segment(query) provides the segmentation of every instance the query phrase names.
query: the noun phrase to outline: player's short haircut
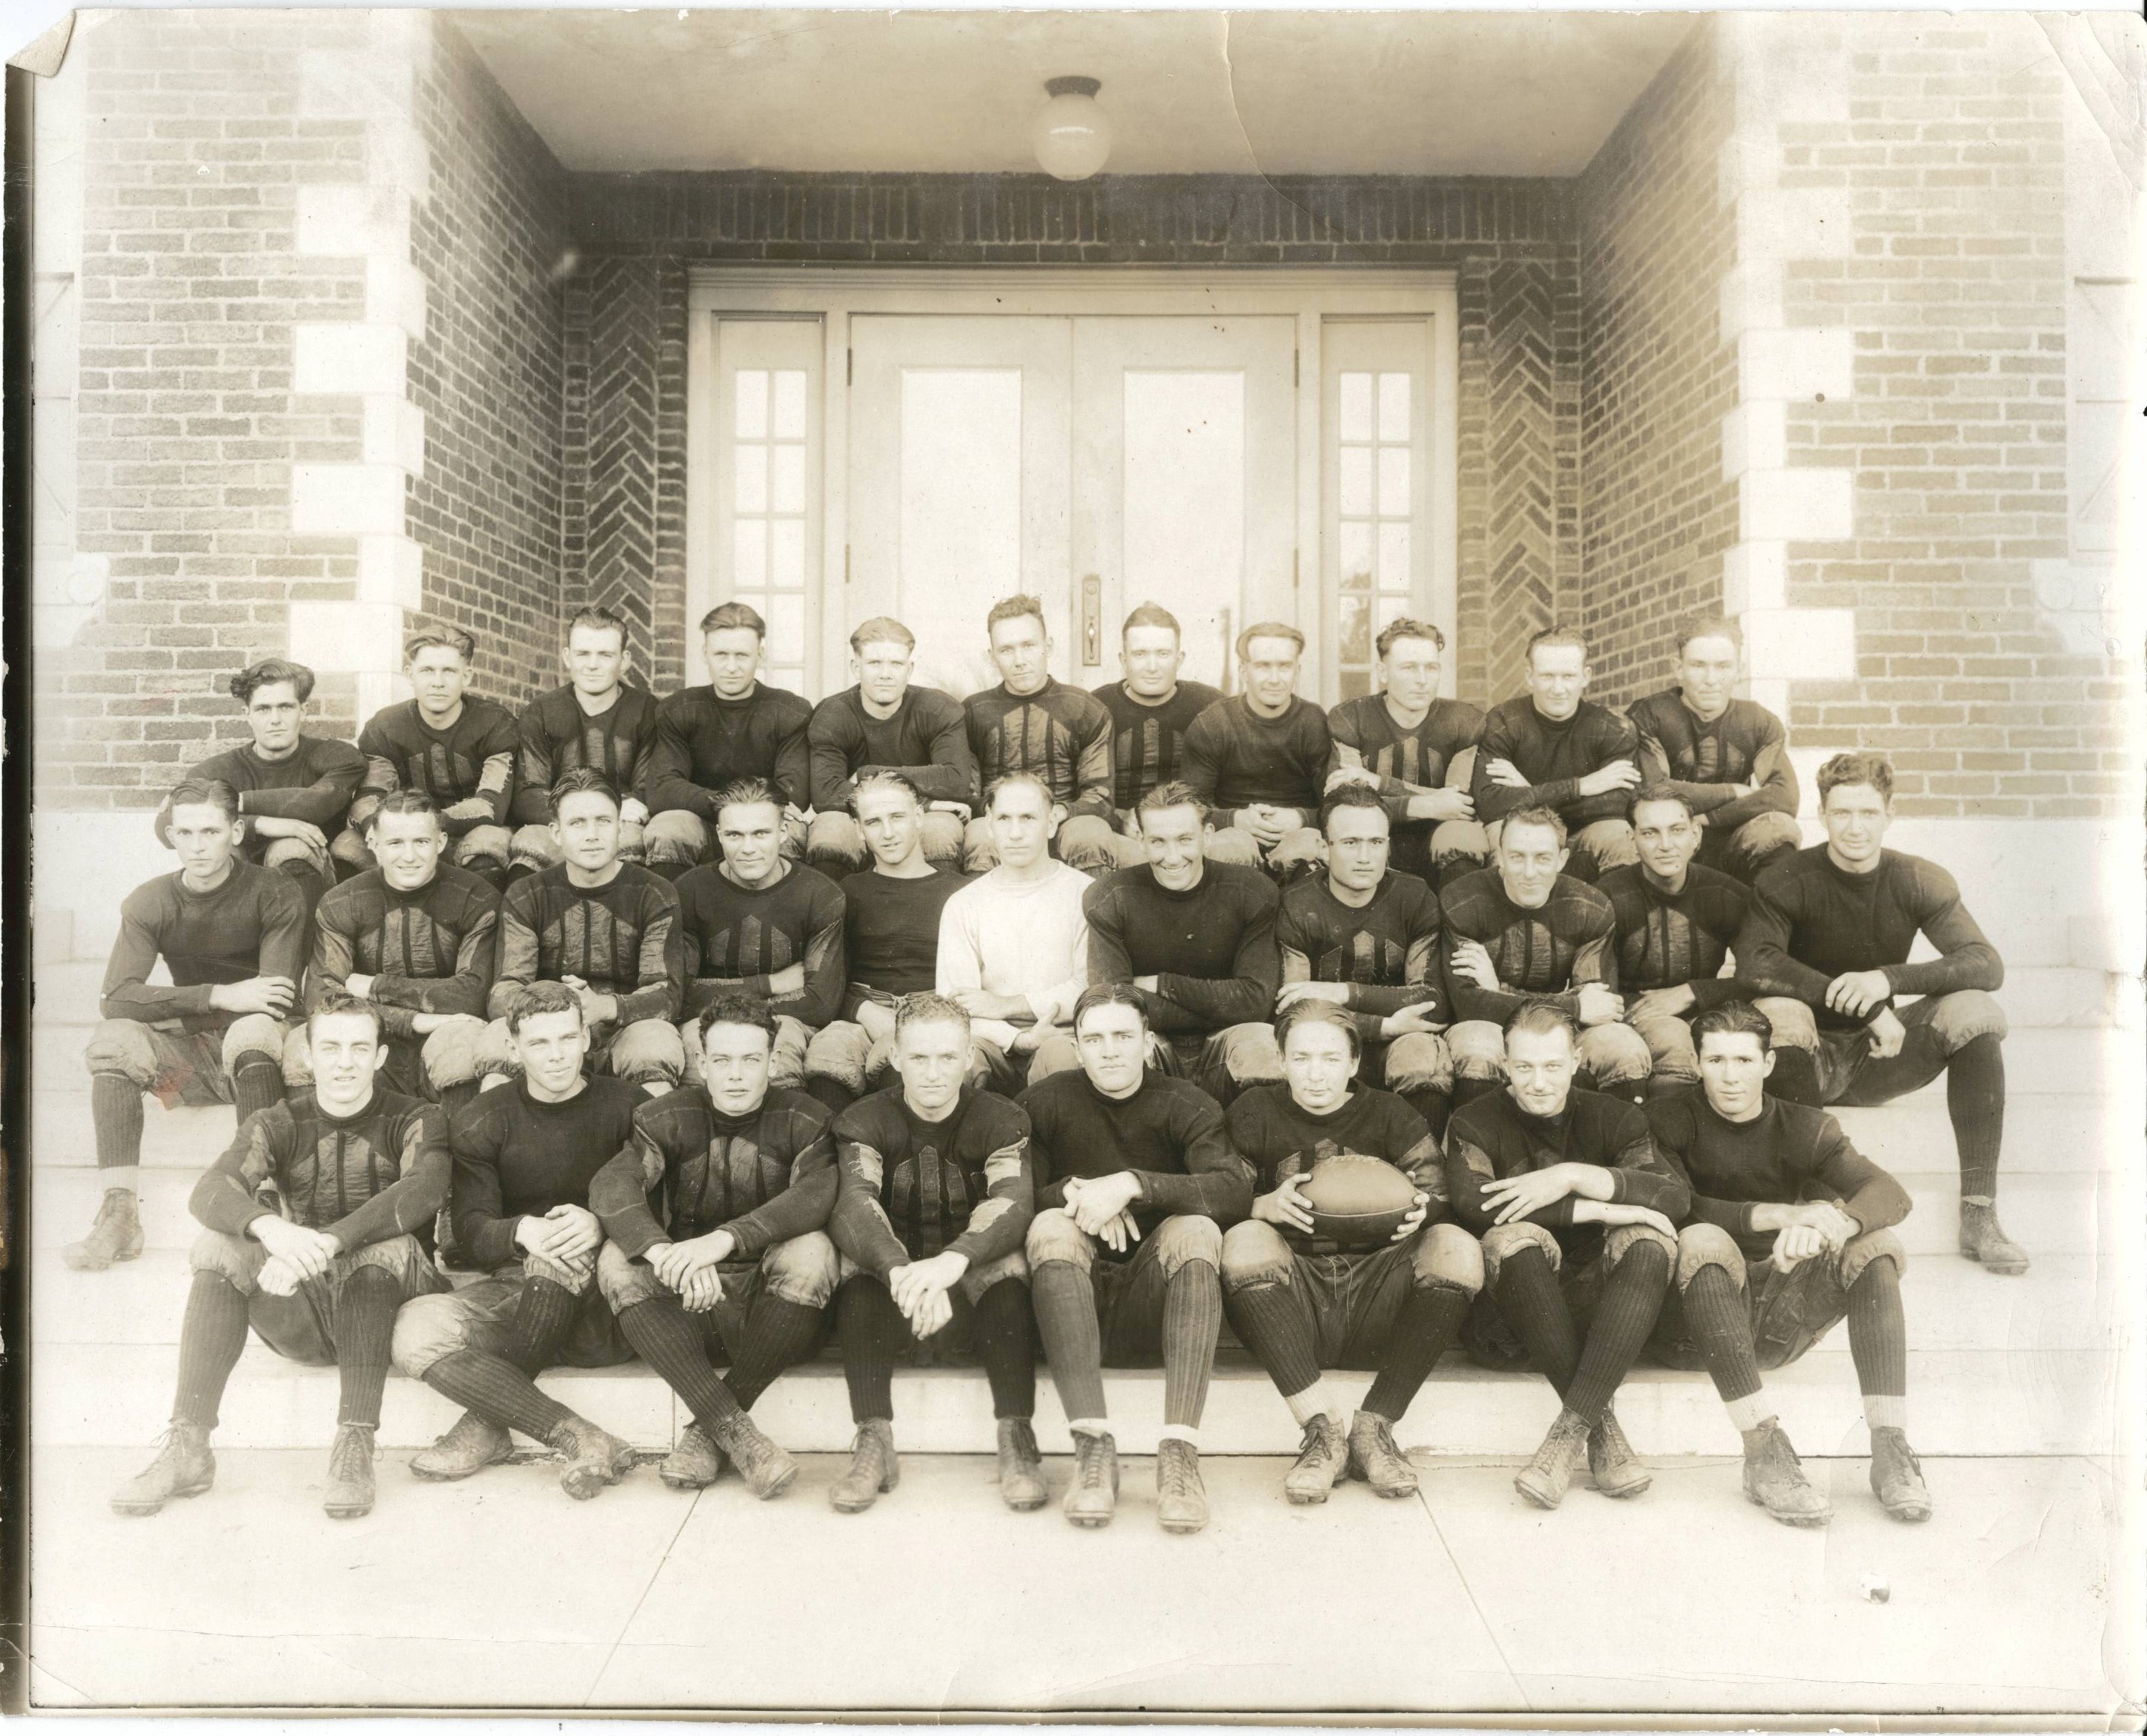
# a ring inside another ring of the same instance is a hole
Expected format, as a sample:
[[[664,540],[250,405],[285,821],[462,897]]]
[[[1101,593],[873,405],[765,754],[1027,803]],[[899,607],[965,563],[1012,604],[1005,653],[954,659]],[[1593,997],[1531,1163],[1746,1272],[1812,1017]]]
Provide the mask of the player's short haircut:
[[[1206,803],[1189,784],[1181,780],[1171,780],[1157,784],[1139,798],[1135,809],[1137,824],[1142,823],[1140,818],[1149,813],[1186,807],[1193,808],[1201,824],[1207,822],[1210,811]]]
[[[371,1019],[377,1042],[383,1028],[379,1009],[370,999],[355,996],[339,988],[325,988],[320,993],[306,1016],[308,1029],[318,1019],[331,1016],[360,1016]]]
[[[1532,805],[1515,810],[1504,817],[1500,838],[1502,845],[1507,831],[1517,825],[1534,825],[1546,828],[1553,832],[1561,849],[1566,847],[1569,835],[1565,823],[1554,809],[1542,805]]]
[[[765,1033],[771,1053],[778,1031],[778,1018],[764,999],[739,992],[728,991],[718,993],[695,1021],[697,1041],[704,1048],[709,1028],[722,1024],[758,1028]]]
[[[1294,1001],[1276,1018],[1274,1028],[1278,1048],[1286,1053],[1289,1037],[1299,1027],[1309,1024],[1330,1026],[1344,1034],[1352,1058],[1362,1058],[1362,1039],[1354,1019],[1347,1010],[1329,1001],[1307,998]]]
[[[900,644],[905,650],[913,652],[916,643],[915,635],[904,623],[891,617],[883,615],[872,618],[860,623],[848,639],[853,653],[861,655],[864,646],[869,643],[890,643]]]
[[[1822,765],[1816,774],[1820,808],[1824,809],[1828,796],[1834,788],[1867,784],[1877,791],[1884,801],[1890,803],[1895,783],[1891,766],[1883,754],[1869,750],[1856,750],[1836,755]]]
[[[1627,805],[1627,813],[1629,820],[1636,815],[1639,807],[1644,803],[1667,802],[1681,805],[1689,818],[1697,818],[1697,814],[1689,798],[1673,784],[1659,782],[1644,783],[1632,792]]]
[[[1154,602],[1143,602],[1129,613],[1122,626],[1121,634],[1122,643],[1128,633],[1136,628],[1166,628],[1182,639],[1182,628],[1177,618],[1165,608]]]
[[[1251,623],[1238,635],[1235,648],[1240,664],[1249,656],[1250,644],[1257,638],[1279,638],[1291,642],[1299,657],[1303,653],[1306,642],[1304,633],[1294,625],[1272,620]]]
[[[519,989],[508,1003],[504,1017],[508,1033],[517,1034],[528,1018],[563,1012],[573,1012],[578,1023],[586,1023],[579,997],[561,983],[538,980]]]
[[[1376,812],[1388,818],[1391,833],[1391,818],[1377,789],[1357,781],[1339,784],[1325,798],[1320,818],[1320,828],[1324,836],[1334,814],[1344,810],[1363,810]]]
[[[1758,1038],[1763,1055],[1773,1049],[1774,1035],[1771,1020],[1754,1006],[1746,1002],[1727,1002],[1701,1013],[1693,1022],[1693,1039],[1696,1053],[1709,1034],[1751,1034]]]
[[[1533,1002],[1517,1013],[1505,1028],[1508,1038],[1517,1033],[1547,1034],[1554,1031],[1563,1032],[1577,1054],[1580,1042],[1580,1028],[1574,1017],[1564,1008],[1550,1002]]]
[[[1147,1011],[1139,992],[1129,983],[1104,982],[1090,985],[1081,993],[1074,1006],[1069,1026],[1078,1038],[1083,1018],[1090,1012],[1105,1006],[1126,1006],[1134,1010],[1144,1031],[1149,1024]]]
[[[715,795],[716,819],[719,827],[724,813],[728,808],[764,804],[774,807],[778,811],[779,820],[783,805],[783,799],[768,779],[757,776],[738,778],[723,787]]]
[[[364,821],[363,829],[368,836],[383,816],[388,814],[423,814],[433,817],[436,829],[444,832],[444,827],[439,818],[439,807],[428,794],[420,790],[403,788],[388,792]]]
[[[766,636],[766,623],[763,617],[748,604],[734,600],[719,605],[708,612],[699,622],[699,630],[704,636],[719,631],[741,629],[751,631],[764,642]]]
[[[183,805],[211,805],[222,810],[228,819],[235,821],[240,817],[239,797],[232,785],[224,780],[208,778],[189,778],[173,787],[167,805],[172,810]]]
[[[288,682],[293,688],[296,699],[303,703],[315,689],[315,673],[307,666],[282,658],[272,658],[258,661],[228,678],[228,692],[243,705],[249,705],[255,693],[263,687]]]
[[[1534,635],[1528,640],[1524,659],[1533,669],[1535,653],[1539,648],[1575,648],[1581,652],[1585,667],[1589,655],[1588,642],[1578,631],[1569,628],[1554,626]]]
[[[404,642],[403,650],[405,664],[413,663],[421,653],[429,648],[440,648],[453,650],[466,666],[474,662],[477,641],[473,634],[459,627],[444,624],[421,629],[408,636]]]
[[[592,767],[578,767],[566,771],[551,786],[548,794],[554,814],[567,797],[584,793],[594,793],[604,798],[616,811],[621,805],[621,796],[614,783],[602,772]]]
[[[1375,638],[1374,646],[1378,657],[1384,660],[1395,643],[1404,638],[1420,638],[1430,641],[1443,652],[1447,644],[1441,629],[1434,623],[1405,616],[1395,618],[1381,630]]]
[[[919,992],[901,997],[896,1003],[894,1015],[894,1034],[898,1043],[904,1030],[912,1024],[931,1022],[945,1022],[958,1025],[966,1038],[970,1029],[970,1016],[963,1007],[952,998],[933,992]]]
[[[1041,599],[1028,593],[1015,593],[993,604],[988,612],[986,622],[988,638],[993,628],[1002,622],[1033,617],[1048,636],[1048,628]]]
[[[1741,652],[1743,643],[1741,629],[1737,623],[1727,618],[1715,615],[1703,615],[1692,618],[1680,626],[1675,636],[1675,650],[1680,656],[1693,641],[1701,639],[1720,639],[1727,641],[1735,651]]]
[[[999,793],[1010,787],[1025,785],[1034,788],[1042,795],[1047,813],[1053,804],[1054,799],[1048,783],[1041,774],[1025,770],[1007,772],[992,781],[983,793],[983,805],[988,811],[994,808]]]
[[[903,793],[921,808],[925,805],[924,797],[917,784],[904,773],[892,768],[882,768],[868,772],[856,779],[853,785],[853,803],[868,790],[892,790]]]
[[[614,633],[618,637],[623,651],[626,643],[628,632],[625,621],[610,609],[599,606],[588,606],[578,610],[567,623],[564,638],[570,643],[573,633],[578,629]]]

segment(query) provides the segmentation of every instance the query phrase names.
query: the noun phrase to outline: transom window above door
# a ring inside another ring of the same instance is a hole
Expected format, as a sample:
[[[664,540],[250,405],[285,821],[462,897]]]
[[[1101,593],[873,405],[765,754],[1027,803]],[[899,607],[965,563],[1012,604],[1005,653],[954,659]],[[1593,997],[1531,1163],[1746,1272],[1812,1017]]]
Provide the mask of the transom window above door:
[[[1040,598],[1053,640],[1053,673],[1084,688],[1118,678],[1119,623],[1138,603],[1160,603],[1182,623],[1188,678],[1236,689],[1234,638],[1255,620],[1294,623],[1309,642],[1304,693],[1325,701],[1369,690],[1372,636],[1398,613],[1454,621],[1454,326],[1451,284],[1422,273],[925,273],[723,270],[695,279],[689,345],[688,621],[733,597],[752,603],[769,622],[768,679],[818,695],[848,684],[848,633],[868,616],[893,614],[918,635],[918,678],[963,694],[995,683],[983,623],[992,603],[1019,590]]]

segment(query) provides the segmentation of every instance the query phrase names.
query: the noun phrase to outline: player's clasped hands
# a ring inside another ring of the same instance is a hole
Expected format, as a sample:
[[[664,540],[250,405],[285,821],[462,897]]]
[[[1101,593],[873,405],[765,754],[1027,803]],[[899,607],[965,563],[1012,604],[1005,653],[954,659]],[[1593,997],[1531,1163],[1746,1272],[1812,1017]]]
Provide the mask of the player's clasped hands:
[[[256,1218],[248,1228],[250,1234],[270,1253],[269,1265],[281,1265],[293,1278],[289,1288],[271,1289],[270,1294],[288,1295],[298,1283],[325,1276],[341,1246],[334,1234],[313,1229],[273,1215]],[[267,1266],[263,1266],[263,1288],[267,1288]]]
[[[1796,1207],[1789,1220],[1779,1229],[1769,1259],[1778,1270],[1786,1272],[1806,1260],[1838,1251],[1860,1230],[1856,1220],[1832,1201],[1819,1201]]]
[[[280,1018],[289,1011],[295,999],[296,986],[290,978],[263,974],[232,983],[213,985],[210,990],[210,1005],[221,1010],[244,1013],[262,1013]]]
[[[1575,788],[1581,796],[1589,797],[1636,788],[1643,780],[1641,773],[1634,761],[1618,758],[1582,776],[1576,780]]]
[[[514,1239],[527,1252],[578,1270],[592,1261],[603,1238],[601,1224],[593,1214],[583,1207],[561,1203],[543,1217],[525,1216],[518,1221]]]
[[[1623,1018],[1624,1010],[1624,998],[1601,983],[1590,982],[1579,984],[1576,993],[1579,1021],[1584,1027],[1615,1023]]]
[[[1906,1028],[1890,1007],[1883,1007],[1866,1027],[1871,1053],[1874,1058],[1885,1059],[1899,1053],[1906,1037]]]
[[[1104,1238],[1114,1252],[1123,1252],[1129,1243],[1124,1232],[1130,1228],[1132,1241],[1139,1239],[1139,1231],[1132,1223],[1129,1208],[1141,1194],[1138,1177],[1128,1170],[1102,1177],[1070,1179],[1065,1188],[1066,1208],[1078,1227],[1085,1233]],[[1110,1233],[1117,1229],[1121,1239],[1114,1240]]]
[[[1579,1166],[1560,1163],[1502,1178],[1484,1185],[1482,1201],[1495,1223],[1502,1224],[1523,1219],[1575,1192],[1572,1171]]]
[[[1894,992],[1891,982],[1884,969],[1840,973],[1829,983],[1824,994],[1829,1008],[1851,1018],[1863,1018],[1889,999]]]
[[[1434,1016],[1434,1003],[1424,1003],[1401,1008],[1384,1018],[1380,1029],[1383,1039],[1390,1041],[1404,1035],[1434,1033],[1444,1028]]]
[[[890,1294],[920,1340],[943,1329],[952,1320],[953,1305],[949,1293],[968,1270],[967,1257],[948,1249],[932,1258],[893,1267],[887,1275]]]

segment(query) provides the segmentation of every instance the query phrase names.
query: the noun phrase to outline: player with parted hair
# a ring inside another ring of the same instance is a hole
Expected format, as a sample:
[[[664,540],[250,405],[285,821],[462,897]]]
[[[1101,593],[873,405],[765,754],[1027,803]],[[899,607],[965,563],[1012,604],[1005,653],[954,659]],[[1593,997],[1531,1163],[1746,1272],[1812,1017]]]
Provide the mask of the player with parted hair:
[[[1076,1444],[1076,1462],[1063,1507],[1072,1523],[1091,1527],[1108,1523],[1114,1511],[1119,1474],[1101,1373],[1104,1365],[1164,1368],[1164,1420],[1157,1455],[1158,1522],[1169,1532],[1191,1533],[1204,1527],[1209,1513],[1198,1462],[1199,1430],[1224,1312],[1219,1276],[1223,1229],[1244,1215],[1252,1195],[1246,1168],[1231,1150],[1216,1102],[1191,1083],[1160,1075],[1148,1066],[1149,1030],[1139,994],[1124,983],[1089,987],[1077,1001],[1071,1022],[1080,1066],[1033,1083],[1020,1099],[1029,1119],[1037,1211],[1025,1240],[1038,1333]]]
[[[1656,1150],[1644,1113],[1626,1099],[1574,1088],[1581,1034],[1569,1012],[1552,1003],[1524,1007],[1505,1032],[1505,1089],[1464,1103],[1448,1128],[1447,1167],[1455,1217],[1480,1236],[1488,1298],[1464,1329],[1463,1344],[1480,1364],[1501,1369],[1531,1366],[1558,1391],[1562,1408],[1536,1455],[1515,1478],[1516,1490],[1538,1507],[1556,1508],[1584,1454],[1599,1492],[1619,1499],[1643,1493],[1653,1479],[1635,1458],[1609,1405],[1656,1323],[1677,1252],[1676,1226],[1689,1208],[1689,1188]]]
[[[1405,616],[1388,622],[1374,641],[1382,678],[1380,692],[1344,701],[1329,710],[1330,753],[1325,788],[1330,795],[1343,783],[1359,783],[1375,789],[1389,813],[1393,867],[1439,883],[1485,865],[1489,849],[1470,793],[1477,741],[1485,718],[1475,705],[1437,696],[1446,638],[1434,623]]]
[[[699,623],[709,683],[683,689],[660,702],[643,794],[652,816],[643,831],[648,865],[673,881],[721,848],[712,834],[721,792],[743,778],[762,778],[775,790],[783,805],[783,849],[792,859],[802,858],[807,838],[803,811],[811,799],[807,730],[813,707],[798,693],[763,685],[757,679],[765,650],[767,623],[749,604],[735,600],[711,609]]]
[[[1217,861],[1241,866],[1266,866],[1281,878],[1322,859],[1324,848],[1316,824],[1331,745],[1326,713],[1295,693],[1306,640],[1300,630],[1283,622],[1253,623],[1239,633],[1235,647],[1244,691],[1204,710],[1185,733],[1183,778],[1219,822],[1206,842],[1209,853]]]
[[[477,645],[473,636],[458,627],[442,626],[419,630],[406,638],[403,653],[414,698],[384,708],[364,725],[357,744],[368,768],[348,813],[348,826],[330,846],[334,858],[348,872],[361,872],[375,865],[364,842],[365,823],[381,799],[397,788],[418,789],[433,798],[451,840],[451,861],[502,884],[513,851],[508,825],[519,740],[515,718],[502,705],[468,693]]]
[[[564,773],[578,769],[594,770],[621,793],[620,854],[628,862],[642,860],[648,811],[638,793],[654,738],[658,701],[647,689],[625,682],[627,624],[613,611],[602,607],[583,607],[569,619],[561,655],[569,681],[532,699],[519,715],[517,788],[511,810],[514,825],[511,878],[556,864],[561,857],[552,832],[551,788]]]
[[[1358,1083],[1361,1052],[1356,1026],[1343,1009],[1319,1001],[1299,1001],[1276,1022],[1284,1080],[1244,1093],[1229,1108],[1229,1140],[1256,1172],[1249,1215],[1224,1236],[1223,1277],[1229,1318],[1283,1395],[1304,1434],[1299,1455],[1284,1482],[1287,1499],[1299,1504],[1324,1502],[1344,1470],[1388,1498],[1414,1493],[1419,1478],[1396,1446],[1393,1432],[1457,1332],[1483,1283],[1483,1263],[1474,1237],[1449,1221],[1439,1144],[1424,1120],[1397,1095]],[[1382,1245],[1347,1247],[1321,1233],[1303,1185],[1324,1163],[1344,1155],[1389,1164],[1406,1178],[1408,1208]],[[1334,1368],[1376,1369],[1372,1386],[1351,1416],[1320,1372]]]
[[[376,1075],[384,1057],[378,1010],[364,1001],[333,993],[317,1001],[308,1020],[315,1073],[312,1088],[245,1117],[232,1143],[195,1184],[189,1208],[203,1228],[191,1252],[192,1283],[180,1333],[179,1363],[171,1428],[156,1460],[111,1498],[121,1515],[153,1515],[168,1499],[206,1492],[216,1473],[208,1438],[218,1422],[221,1398],[252,1328],[278,1353],[301,1363],[337,1365],[341,1380],[337,1430],[327,1469],[324,1508],[332,1518],[361,1517],[373,1507],[375,1445],[395,1320],[403,1304],[446,1288],[424,1243],[448,1193],[451,1163],[440,1109],[377,1088]]]
[[[293,1007],[306,953],[303,897],[286,875],[247,861],[239,852],[246,828],[236,791],[219,780],[188,780],[173,788],[167,803],[168,841],[181,863],[178,872],[153,878],[128,895],[101,989],[100,1020],[84,1053],[102,1201],[88,1235],[62,1250],[69,1267],[93,1272],[139,1256],[144,1243],[137,1201],[145,1091],[167,1107],[233,1102],[241,1122],[283,1097],[283,1022]],[[171,979],[168,985],[148,980],[161,958]]]
[[[838,1116],[832,1128],[840,1175],[828,1231],[843,1260],[835,1310],[856,1436],[849,1465],[828,1491],[838,1512],[861,1512],[895,1486],[900,1473],[893,1437],[892,1368],[899,1358],[963,1358],[973,1352],[986,1369],[996,1419],[998,1485],[1003,1502],[1015,1511],[1039,1508],[1048,1496],[1033,1433],[1035,1347],[1023,1240],[1034,1210],[1028,1118],[1013,1100],[970,1087],[969,1018],[959,1004],[938,993],[907,997],[897,1008],[894,1053],[899,1083],[863,1098]]]
[[[1053,803],[1052,852],[1074,868],[1095,873],[1139,856],[1134,846],[1113,832],[1113,724],[1110,713],[1091,694],[1059,682],[1048,673],[1052,642],[1040,599],[1018,593],[994,603],[985,618],[990,655],[1002,678],[999,685],[968,696],[963,702],[970,744],[982,787],[988,793],[1009,774],[1027,773],[1040,779]],[[973,875],[987,872],[999,858],[988,814],[970,821],[964,837],[963,867]]]
[[[243,707],[251,742],[201,762],[188,773],[189,781],[218,780],[234,789],[248,830],[241,847],[246,859],[289,876],[300,890],[308,916],[334,878],[330,843],[341,831],[366,768],[364,757],[347,741],[303,733],[307,707],[316,682],[311,668],[273,657],[253,663],[228,679],[228,692]],[[168,843],[169,803],[159,809],[153,825],[160,843]]]
[[[1637,732],[1624,718],[1583,698],[1592,677],[1586,641],[1576,632],[1556,627],[1533,636],[1524,653],[1528,692],[1499,703],[1488,713],[1479,740],[1472,794],[1494,857],[1499,826],[1509,815],[1523,809],[1547,808],[1558,813],[1570,836],[1574,877],[1592,883],[1601,872],[1635,860],[1629,824],[1625,817],[1628,792],[1640,783]]]
[[[727,1458],[762,1499],[780,1493],[796,1476],[795,1461],[756,1427],[748,1413],[763,1391],[817,1345],[838,1280],[837,1253],[824,1230],[838,1186],[827,1110],[808,1096],[773,1086],[770,1072],[777,1021],[763,1001],[731,992],[711,1000],[695,1024],[698,1082],[646,1103],[635,1112],[633,1138],[589,1183],[589,1205],[606,1232],[595,1276],[627,1338],[687,1405],[693,1418],[660,1470],[672,1487],[699,1488],[715,1482]],[[718,1358],[729,1366],[727,1378],[714,1372]]]
[[[1831,1504],[1808,1480],[1761,1383],[1761,1373],[1795,1361],[1844,1318],[1871,1442],[1870,1485],[1884,1509],[1899,1521],[1920,1522],[1931,1513],[1929,1493],[1906,1436],[1906,1333],[1900,1289],[1906,1254],[1893,1228],[1912,1208],[1909,1195],[1891,1176],[1858,1153],[1831,1115],[1774,1098],[1764,1089],[1774,1066],[1770,1023],[1752,1006],[1733,1003],[1706,1010],[1694,1021],[1702,1088],[1650,1104],[1648,1115],[1658,1148],[1691,1183],[1689,1218],[1679,1232],[1674,1285],[1650,1343],[1655,1358],[1675,1368],[1706,1368],[1744,1443],[1745,1494],[1779,1522],[1800,1527],[1826,1523]]]
[[[1126,616],[1121,633],[1122,679],[1101,684],[1090,690],[1112,716],[1114,818],[1121,836],[1139,840],[1136,812],[1141,798],[1158,785],[1183,778],[1184,736],[1198,716],[1224,697],[1218,688],[1180,678],[1185,658],[1179,620],[1161,604],[1150,601],[1139,605]]]
[[[916,637],[902,622],[881,615],[862,623],[850,637],[854,685],[822,701],[813,708],[808,728],[813,818],[806,855],[813,866],[837,877],[866,868],[869,853],[854,807],[858,782],[874,772],[894,772],[908,779],[927,805],[920,827],[923,854],[934,867],[960,864],[964,825],[978,803],[976,766],[968,742],[967,713],[959,701],[935,688],[913,684]]]

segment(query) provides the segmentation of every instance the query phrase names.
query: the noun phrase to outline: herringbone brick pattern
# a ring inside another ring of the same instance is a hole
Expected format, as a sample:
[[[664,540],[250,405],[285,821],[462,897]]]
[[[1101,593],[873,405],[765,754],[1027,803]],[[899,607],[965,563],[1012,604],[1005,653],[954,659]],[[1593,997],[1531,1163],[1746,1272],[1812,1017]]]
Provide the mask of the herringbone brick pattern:
[[[1486,533],[1491,558],[1486,584],[1488,692],[1503,697],[1520,686],[1523,651],[1529,636],[1553,623],[1557,601],[1556,334],[1554,327],[1554,273],[1534,261],[1499,264],[1489,274],[1489,302],[1500,313],[1487,333],[1485,379],[1488,513]]]
[[[658,369],[658,262],[643,258],[610,258],[594,261],[588,271],[588,363],[584,473],[588,498],[588,551],[582,590],[588,602],[611,608],[633,624],[637,666],[646,668],[648,596],[654,550],[654,483],[658,448],[655,408]]]

